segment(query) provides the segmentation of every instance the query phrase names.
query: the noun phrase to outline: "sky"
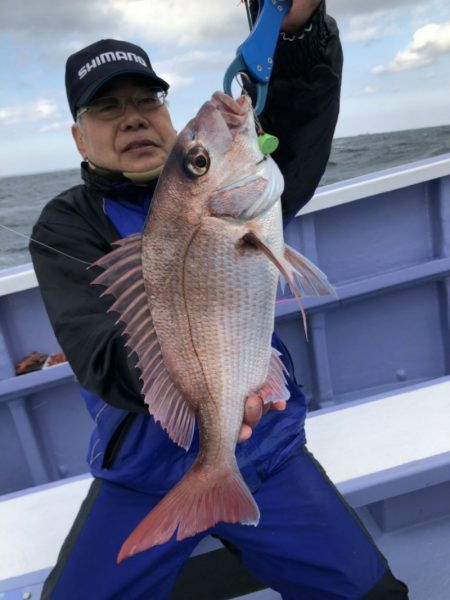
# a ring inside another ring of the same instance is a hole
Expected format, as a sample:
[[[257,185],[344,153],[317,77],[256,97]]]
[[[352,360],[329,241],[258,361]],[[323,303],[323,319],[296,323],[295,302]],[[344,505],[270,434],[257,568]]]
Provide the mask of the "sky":
[[[169,104],[175,128],[180,130],[217,88],[221,90],[224,72],[249,32],[245,9],[239,0],[76,0],[58,3],[53,0],[0,0],[0,176],[53,171],[78,167],[80,160],[70,133],[72,121],[65,96],[64,79],[65,62],[68,55],[101,38],[126,39],[146,48],[156,72],[171,84]],[[444,125],[450,124],[450,2],[445,0],[327,0],[328,11],[338,22],[344,50],[344,69],[341,109],[335,137]]]

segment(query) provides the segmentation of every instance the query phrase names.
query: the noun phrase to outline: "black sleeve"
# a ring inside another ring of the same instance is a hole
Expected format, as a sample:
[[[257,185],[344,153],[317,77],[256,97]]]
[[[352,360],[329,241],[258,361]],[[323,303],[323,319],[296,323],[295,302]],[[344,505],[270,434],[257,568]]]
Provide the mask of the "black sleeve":
[[[311,199],[326,167],[339,111],[341,79],[343,59],[338,29],[334,20],[325,14],[325,2],[323,2],[310,21],[295,35],[281,34],[274,58],[274,67],[265,108],[260,120],[265,131],[278,137],[280,144],[272,156],[279,166],[285,178],[285,190],[282,197],[283,212],[286,217],[292,216]]]
[[[30,252],[43,299],[58,342],[65,353],[79,383],[86,389],[112,405],[132,411],[147,411],[140,392],[140,384],[133,357],[129,358],[121,333],[124,327],[115,325],[118,315],[107,311],[114,299],[110,296],[99,298],[104,288],[90,283],[101,270],[87,268],[90,264],[112,249],[105,237],[104,229],[110,227],[110,234],[116,240],[118,236],[112,226],[104,222],[101,227],[95,227],[95,221],[99,216],[91,213],[90,219],[83,218],[66,203],[54,201],[47,206],[33,230]]]

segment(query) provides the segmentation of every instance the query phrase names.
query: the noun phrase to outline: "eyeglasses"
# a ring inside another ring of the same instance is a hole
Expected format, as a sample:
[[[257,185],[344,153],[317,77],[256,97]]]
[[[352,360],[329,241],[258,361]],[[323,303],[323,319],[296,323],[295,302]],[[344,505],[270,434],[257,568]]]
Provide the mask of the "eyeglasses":
[[[106,121],[115,119],[123,115],[129,100],[140,114],[146,114],[163,105],[167,96],[167,92],[159,88],[152,88],[144,92],[138,92],[127,98],[107,97],[100,97],[92,100],[90,104],[80,109],[77,114],[77,121],[84,113],[89,113],[93,118]]]

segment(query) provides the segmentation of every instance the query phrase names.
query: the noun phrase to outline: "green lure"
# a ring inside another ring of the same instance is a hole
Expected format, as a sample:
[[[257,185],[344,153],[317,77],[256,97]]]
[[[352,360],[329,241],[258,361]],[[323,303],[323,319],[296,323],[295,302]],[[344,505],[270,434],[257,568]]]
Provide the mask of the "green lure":
[[[275,136],[267,133],[263,133],[258,136],[259,147],[261,151],[264,155],[268,155],[274,152],[277,148],[279,144],[279,139]]]

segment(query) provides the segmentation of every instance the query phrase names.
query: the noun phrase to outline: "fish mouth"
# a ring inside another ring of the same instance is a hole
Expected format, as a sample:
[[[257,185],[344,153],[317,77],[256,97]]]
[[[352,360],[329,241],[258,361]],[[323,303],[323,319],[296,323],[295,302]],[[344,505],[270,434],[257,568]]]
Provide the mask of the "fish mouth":
[[[216,91],[211,98],[210,102],[214,108],[218,110],[231,132],[234,134],[241,130],[245,126],[249,119],[249,115],[252,111],[250,98],[244,94],[235,100],[222,92]]]
[[[254,136],[256,140],[256,130],[254,126],[253,110],[251,100],[249,96],[244,94],[235,99],[228,95],[217,90],[212,96],[208,104],[218,111],[231,133],[233,138],[239,133],[245,133],[246,130],[254,129]],[[257,152],[255,156],[255,162],[251,161],[245,166],[233,171],[222,183],[222,185],[216,192],[225,192],[230,191],[234,188],[246,185],[262,177],[267,177],[267,166],[263,164],[265,162],[263,154],[259,151],[259,147],[255,143],[255,148]],[[259,158],[263,159],[258,162]]]

